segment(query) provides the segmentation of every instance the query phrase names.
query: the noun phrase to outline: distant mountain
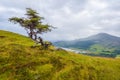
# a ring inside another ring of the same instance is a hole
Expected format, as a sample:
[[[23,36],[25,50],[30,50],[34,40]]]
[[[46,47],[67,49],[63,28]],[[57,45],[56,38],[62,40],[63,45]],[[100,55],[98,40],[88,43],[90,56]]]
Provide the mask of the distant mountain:
[[[75,40],[69,41],[59,41],[54,43],[54,45],[61,47],[69,48],[80,49],[85,50],[89,50],[90,53],[98,54],[102,54],[106,56],[106,54],[110,56],[117,56],[112,54],[119,54],[120,52],[120,37],[118,37],[105,33],[100,33],[95,35],[94,35],[87,38]]]

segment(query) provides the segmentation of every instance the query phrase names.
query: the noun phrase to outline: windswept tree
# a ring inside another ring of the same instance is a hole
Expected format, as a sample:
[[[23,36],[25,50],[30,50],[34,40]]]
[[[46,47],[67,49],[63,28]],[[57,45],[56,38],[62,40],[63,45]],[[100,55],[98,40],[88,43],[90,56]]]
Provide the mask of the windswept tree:
[[[39,39],[39,43],[40,41],[41,45],[44,45],[42,38],[38,35],[44,33],[51,31],[54,27],[53,27],[50,25],[42,23],[42,21],[44,18],[40,16],[39,15],[36,11],[30,8],[26,8],[26,12],[27,11],[25,15],[28,17],[24,17],[20,18],[16,17],[9,18],[9,21],[14,23],[17,24],[17,23],[21,25],[20,26],[24,28],[26,31],[29,37],[33,40],[38,43],[38,38]]]

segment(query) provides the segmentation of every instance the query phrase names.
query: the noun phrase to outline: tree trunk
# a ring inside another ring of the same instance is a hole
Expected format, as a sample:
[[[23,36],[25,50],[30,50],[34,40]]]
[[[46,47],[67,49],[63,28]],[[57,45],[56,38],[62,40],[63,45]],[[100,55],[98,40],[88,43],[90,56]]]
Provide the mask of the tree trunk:
[[[42,46],[44,46],[43,40],[40,36],[39,39],[39,40]]]

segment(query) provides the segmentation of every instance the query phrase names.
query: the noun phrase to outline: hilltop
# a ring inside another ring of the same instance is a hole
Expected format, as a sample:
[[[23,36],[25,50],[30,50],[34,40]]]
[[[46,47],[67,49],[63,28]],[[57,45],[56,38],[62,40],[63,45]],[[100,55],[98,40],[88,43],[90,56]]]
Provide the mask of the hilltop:
[[[120,69],[120,59],[104,58],[96,57],[92,57],[79,54],[74,54],[76,53],[66,51],[61,49],[55,49],[54,46],[52,46],[48,49],[43,49],[39,46],[38,46],[34,48],[30,47],[34,45],[34,42],[30,39],[27,37],[14,33],[0,30],[0,79],[3,80],[119,80],[120,78],[120,73],[119,75]]]
[[[120,53],[120,37],[118,37],[105,33],[101,33],[94,35],[83,39],[79,39],[70,41],[60,41],[53,43],[57,46],[68,48],[71,48],[83,50],[88,50],[89,52],[88,56],[89,55],[98,56],[111,57],[115,57],[119,55]]]

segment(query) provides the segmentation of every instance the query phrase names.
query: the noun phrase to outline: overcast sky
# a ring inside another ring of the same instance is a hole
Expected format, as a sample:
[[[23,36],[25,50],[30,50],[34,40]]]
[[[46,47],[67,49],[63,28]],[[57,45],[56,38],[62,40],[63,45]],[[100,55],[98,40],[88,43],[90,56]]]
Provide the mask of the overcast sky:
[[[39,12],[40,16],[43,16],[45,19],[44,23],[45,22],[50,24],[58,28],[51,32],[44,35],[43,36],[44,39],[53,41],[58,40],[72,40],[82,38],[95,34],[99,33],[103,33],[103,32],[118,36],[120,37],[120,0],[0,0],[0,29],[7,30],[20,33],[22,34],[26,34],[26,33],[19,25],[15,25],[9,22],[8,23],[8,18],[14,16],[23,17],[25,13],[25,9],[28,8],[32,8]]]

